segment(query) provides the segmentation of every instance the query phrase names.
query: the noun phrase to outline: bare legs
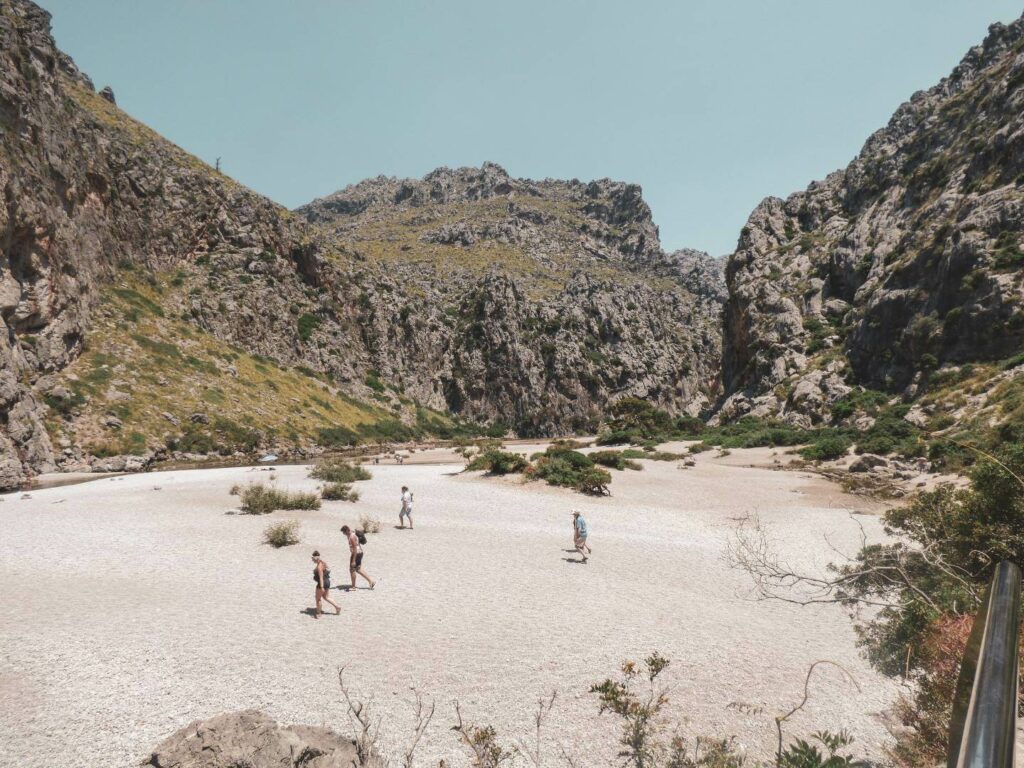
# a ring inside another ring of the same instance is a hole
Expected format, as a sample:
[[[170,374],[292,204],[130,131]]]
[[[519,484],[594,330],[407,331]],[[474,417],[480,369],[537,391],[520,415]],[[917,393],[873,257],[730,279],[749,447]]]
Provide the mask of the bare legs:
[[[371,590],[375,587],[375,581],[371,579],[363,569],[361,565],[357,566],[350,566],[351,584],[352,590],[356,589],[356,576],[357,574],[363,577],[369,585]]]
[[[323,589],[318,586],[316,589],[315,597],[316,601],[315,618],[319,618],[322,613],[321,603],[322,599],[335,608],[336,614],[340,614],[340,606],[332,601],[329,596],[327,590]]]
[[[576,537],[575,544],[576,548],[580,553],[584,562],[588,560],[588,555],[592,553],[585,537]]]

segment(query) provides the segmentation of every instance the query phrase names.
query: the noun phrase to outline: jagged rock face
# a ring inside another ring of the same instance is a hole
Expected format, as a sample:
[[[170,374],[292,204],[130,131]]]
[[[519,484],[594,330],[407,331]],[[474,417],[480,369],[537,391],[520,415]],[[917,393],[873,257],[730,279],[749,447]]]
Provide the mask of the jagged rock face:
[[[361,766],[379,765],[381,761],[375,758],[362,761],[353,742],[338,735],[326,728],[311,726],[281,726],[265,714],[254,709],[214,716],[206,720],[193,722],[161,742],[141,766],[155,768],[236,768],[243,765],[252,768],[357,768]]]
[[[851,165],[785,200],[767,198],[752,214],[726,267],[729,295],[724,314],[723,376],[727,397],[721,412],[726,419],[747,413],[779,415],[804,424],[821,421],[848,382],[914,397],[924,372],[942,365],[1006,358],[1020,351],[1024,340],[1024,313],[1021,302],[1024,261],[1024,19],[1009,25],[994,24],[983,44],[972,49],[947,79],[901,106],[885,128],[873,134]]]
[[[480,169],[438,170],[421,180],[372,179],[309,205],[295,215],[244,188],[128,117],[56,48],[49,30],[49,15],[27,0],[5,0],[0,6],[0,242],[0,317],[7,331],[0,346],[0,488],[11,488],[38,471],[99,465],[87,443],[101,433],[129,432],[130,423],[154,423],[181,431],[189,413],[171,403],[139,403],[130,399],[147,372],[114,354],[102,372],[112,383],[76,404],[74,366],[98,320],[134,339],[131,311],[115,317],[100,299],[128,273],[151,277],[145,309],[163,318],[161,333],[200,331],[224,345],[211,353],[226,376],[238,350],[323,376],[336,396],[375,399],[382,415],[416,419],[417,404],[534,434],[564,432],[593,425],[606,403],[624,395],[642,395],[673,411],[702,410],[719,392],[721,273],[718,263],[692,251],[665,255],[639,187],[605,180],[591,183],[517,180],[492,163]],[[143,458],[158,450],[165,435],[137,434]],[[267,393],[267,408],[279,407],[277,395]],[[67,405],[59,417],[45,402]],[[136,350],[154,340],[135,339]]]
[[[111,277],[118,265],[135,264],[150,270],[165,269],[214,249],[271,251],[295,258],[296,245],[281,208],[217,174],[121,113],[111,102],[94,93],[91,82],[55,46],[49,30],[49,14],[26,0],[11,0],[0,5],[0,181],[4,204],[0,208],[0,315],[5,331],[0,349],[0,488],[14,487],[29,473],[51,470],[57,465],[43,421],[46,410],[40,399],[53,384],[52,377],[79,354],[86,339],[96,287]]]
[[[372,367],[426,404],[476,418],[507,423],[523,434],[550,434],[593,427],[608,401],[627,395],[646,397],[673,411],[699,412],[710,404],[718,388],[719,316],[724,284],[720,262],[693,250],[666,255],[638,186],[605,180],[592,182],[513,179],[495,163],[476,169],[438,169],[420,180],[381,178],[365,181],[297,210],[314,228],[318,244],[330,263],[345,264],[352,283],[366,287],[354,303],[363,309],[359,321]]]

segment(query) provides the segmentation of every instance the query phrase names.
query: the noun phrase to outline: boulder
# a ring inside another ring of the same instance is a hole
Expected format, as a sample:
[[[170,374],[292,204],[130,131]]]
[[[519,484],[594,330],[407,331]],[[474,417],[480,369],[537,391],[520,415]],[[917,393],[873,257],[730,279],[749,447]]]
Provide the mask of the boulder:
[[[162,741],[141,766],[155,768],[235,768],[240,765],[250,768],[356,768],[362,765],[354,743],[326,728],[309,726],[281,726],[266,714],[255,710],[243,710],[193,722]]]
[[[860,473],[867,472],[877,467],[887,466],[888,461],[882,457],[870,454],[864,454],[855,460],[849,467],[849,472]]]

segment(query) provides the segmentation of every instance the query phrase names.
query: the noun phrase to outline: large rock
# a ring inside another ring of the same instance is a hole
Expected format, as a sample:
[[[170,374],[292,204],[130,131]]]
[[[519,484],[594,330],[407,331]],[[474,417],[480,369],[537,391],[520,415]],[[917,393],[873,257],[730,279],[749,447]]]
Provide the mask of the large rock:
[[[215,716],[207,720],[195,721],[161,742],[142,765],[154,768],[289,768],[357,768],[361,766],[354,743],[325,728],[309,726],[281,726],[265,714],[254,709]]]

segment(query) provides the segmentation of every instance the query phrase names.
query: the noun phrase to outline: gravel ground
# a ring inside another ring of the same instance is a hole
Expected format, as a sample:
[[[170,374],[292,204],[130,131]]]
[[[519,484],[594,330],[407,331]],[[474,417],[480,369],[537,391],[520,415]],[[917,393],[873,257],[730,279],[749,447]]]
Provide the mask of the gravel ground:
[[[530,737],[537,698],[556,689],[559,697],[544,732],[551,766],[561,745],[590,764],[611,764],[616,752],[616,724],[600,715],[588,686],[614,673],[621,661],[657,650],[670,659],[671,713],[687,734],[731,734],[755,756],[772,750],[772,715],[797,703],[809,663],[826,658],[843,664],[857,679],[859,691],[830,669],[813,679],[811,704],[793,720],[792,732],[845,727],[856,735],[861,753],[878,757],[888,738],[880,716],[898,692],[895,684],[873,673],[859,656],[849,620],[839,608],[751,601],[746,576],[729,568],[723,554],[738,518],[754,511],[770,526],[783,554],[801,567],[822,567],[837,548],[854,551],[861,533],[847,513],[865,504],[806,474],[726,465],[702,454],[695,469],[681,470],[672,462],[645,462],[645,471],[615,473],[611,498],[591,498],[542,485],[456,474],[458,466],[425,463],[375,466],[358,503],[330,502],[317,512],[279,512],[263,518],[228,514],[238,503],[227,491],[234,483],[277,476],[279,487],[314,489],[303,467],[283,467],[274,472],[237,468],[130,475],[0,498],[0,766],[132,766],[158,741],[194,719],[249,706],[262,709],[281,721],[349,728],[336,679],[342,664],[353,696],[369,700],[381,719],[382,746],[395,752],[406,742],[415,688],[437,701],[437,713],[418,753],[421,764],[465,765],[450,728],[456,699],[468,721],[493,724],[508,743]],[[380,582],[376,590],[333,591],[343,614],[312,620],[311,549],[319,548],[332,568],[334,584],[345,584],[347,553],[337,529],[364,512],[385,523],[366,545],[365,568]],[[279,551],[262,544],[262,531],[273,519],[301,519],[303,543]],[[584,511],[595,555],[584,566],[569,552],[572,508]],[[406,483],[416,492],[416,530],[397,530],[398,491]],[[860,516],[872,538],[881,535],[877,517]],[[760,716],[729,705],[738,702],[766,708]]]

